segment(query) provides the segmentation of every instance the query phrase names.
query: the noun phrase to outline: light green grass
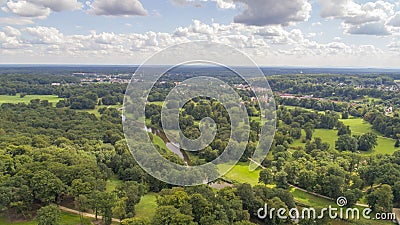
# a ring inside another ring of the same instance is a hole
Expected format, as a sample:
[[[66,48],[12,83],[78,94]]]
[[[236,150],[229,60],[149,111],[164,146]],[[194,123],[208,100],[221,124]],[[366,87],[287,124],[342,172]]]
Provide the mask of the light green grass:
[[[258,184],[258,182],[260,170],[256,170],[251,172],[249,170],[249,164],[247,163],[238,163],[226,174],[223,176],[230,180],[235,181],[239,183],[247,183],[254,186]],[[229,165],[219,165],[218,167],[220,171],[224,171],[230,167]]]
[[[122,105],[116,105],[106,106],[104,105],[100,106],[96,105],[95,108],[96,109],[87,109],[77,110],[75,111],[83,112],[87,112],[91,114],[93,114],[100,119],[101,115],[98,110],[101,108],[113,108],[117,109],[122,107]]]
[[[163,106],[164,102],[165,101],[156,101],[152,102],[147,102],[148,105],[153,104],[154,105]]]
[[[290,191],[295,199],[295,201],[308,206],[313,207],[327,207],[330,205],[334,205],[336,204],[332,201],[319,197],[313,195],[298,189],[292,188],[291,187]]]
[[[159,146],[160,148],[165,150],[168,151],[168,149],[165,142],[164,142],[162,138],[157,135],[151,134],[150,135],[152,136],[152,140],[153,144]]]
[[[62,211],[61,225],[75,225],[80,224],[80,217],[79,215],[63,212]],[[32,221],[17,222],[10,223],[6,221],[6,219],[4,215],[0,215],[0,225],[6,225],[10,224],[21,225],[37,225],[38,223],[35,219],[31,220]]]
[[[335,143],[338,139],[337,132],[338,132],[337,130],[321,129],[315,129],[315,130],[313,134],[313,138],[317,137],[321,138],[323,142],[325,142],[329,143],[331,149],[335,149]]]
[[[153,193],[149,193],[143,196],[142,196],[140,201],[135,207],[136,216],[134,217],[140,218],[144,218],[146,217],[150,219],[153,217],[157,208],[156,198],[157,194]]]
[[[63,99],[55,95],[27,95],[22,98],[21,99],[20,94],[18,94],[14,96],[4,95],[0,95],[0,105],[4,103],[15,103],[13,104],[19,103],[23,103],[27,104],[32,100],[34,99],[47,100],[55,106],[56,105],[54,104]]]
[[[353,135],[361,135],[370,132],[376,134],[378,137],[378,144],[375,148],[375,149],[371,151],[366,153],[367,154],[393,154],[395,151],[400,150],[400,148],[396,148],[394,147],[395,143],[394,139],[384,137],[383,135],[376,131],[372,129],[372,125],[365,121],[361,118],[352,118],[354,119],[339,120],[342,121],[345,125],[350,126]]]
[[[123,181],[117,179],[117,177],[112,177],[111,179],[107,180],[106,185],[106,190],[107,192],[111,192],[115,190],[118,185],[123,183]]]
[[[325,111],[321,111],[312,109],[310,109],[303,107],[295,106],[291,106],[283,105],[285,108],[293,110],[297,108],[300,109],[305,110],[311,112],[317,112],[323,114],[325,114]]]

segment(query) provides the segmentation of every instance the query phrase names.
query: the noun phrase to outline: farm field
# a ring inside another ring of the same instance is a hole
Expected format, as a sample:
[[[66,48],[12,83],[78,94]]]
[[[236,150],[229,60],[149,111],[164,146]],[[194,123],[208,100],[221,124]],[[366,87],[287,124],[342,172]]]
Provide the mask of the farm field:
[[[0,105],[6,103],[15,103],[13,104],[20,103],[28,103],[32,100],[34,99],[47,100],[55,106],[55,103],[62,99],[55,95],[27,95],[22,98],[21,99],[20,94],[18,94],[14,96],[6,95],[0,95]]]

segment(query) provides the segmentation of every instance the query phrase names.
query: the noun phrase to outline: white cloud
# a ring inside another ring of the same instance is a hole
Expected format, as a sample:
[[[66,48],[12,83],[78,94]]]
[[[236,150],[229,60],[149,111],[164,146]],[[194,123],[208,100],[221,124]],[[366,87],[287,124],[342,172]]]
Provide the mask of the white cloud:
[[[45,18],[53,11],[57,12],[77,10],[82,8],[82,4],[76,0],[56,0],[58,1],[50,0],[8,0],[5,6],[1,9],[6,12],[12,13],[16,15],[24,17]]]
[[[380,0],[373,2],[367,2],[363,4],[359,4],[352,0],[319,0],[321,8],[321,16],[325,18],[338,19],[343,21],[342,25],[346,33],[352,34],[375,35],[380,36],[385,35],[389,35],[393,32],[391,26],[397,25],[397,19],[395,10],[396,6],[392,3]]]
[[[117,16],[144,16],[148,15],[147,9],[146,11],[143,6],[139,0],[95,0],[89,5],[91,9],[88,11],[96,15]]]
[[[64,36],[63,34],[59,32],[59,30],[53,27],[48,27],[38,26],[36,27],[29,27],[25,28],[26,32],[34,38],[29,41],[33,44],[60,44],[64,42]]]
[[[400,12],[397,12],[396,14],[391,17],[388,24],[394,27],[400,27]]]
[[[2,10],[6,12],[10,12],[19,16],[26,17],[33,17],[44,18],[48,16],[50,14],[51,10],[48,8],[36,5],[31,2],[24,1],[20,1],[14,2],[15,1],[10,1],[5,5],[8,7],[3,7]]]
[[[274,0],[232,0],[236,3],[241,3],[244,5],[244,9],[242,13],[234,18],[235,23],[244,23],[242,24],[261,26],[278,24],[283,25],[289,25],[290,23],[297,22],[306,21],[309,19],[311,10],[312,8],[310,3],[306,0],[282,0],[278,1]]]
[[[3,29],[4,33],[8,36],[14,37],[18,37],[21,36],[21,32],[17,29],[13,27],[9,26],[7,26],[3,27]]]
[[[206,2],[215,2],[218,8],[223,9],[235,9],[236,7],[235,2],[234,4],[233,0],[171,0],[174,4],[183,6],[188,5],[194,6],[196,7],[200,7],[202,6],[201,3]]]
[[[231,45],[246,53],[261,65],[325,66],[373,66],[397,64],[393,59],[394,51],[396,44],[387,47],[394,50],[385,52],[372,45],[353,45],[339,39],[326,43],[321,43],[311,39],[316,34],[310,33],[304,33],[298,29],[292,29],[278,25],[274,25],[262,27],[233,23],[224,25],[218,23],[206,24],[196,20],[188,26],[179,27],[172,33],[153,32],[139,33],[119,33],[90,31],[90,33],[78,35],[70,35],[64,34],[54,27],[35,26],[26,28],[4,27],[0,33],[0,58],[9,61],[13,55],[19,56],[18,60],[28,63],[32,60],[43,60],[39,62],[77,63],[121,63],[138,64],[152,54],[169,46],[194,40],[207,40]]]
[[[13,18],[9,17],[3,17],[1,18],[0,19],[0,24],[17,25],[23,25],[32,24],[34,23],[31,19],[18,17]]]
[[[365,24],[349,26],[347,30],[348,33],[353,34],[373,35],[380,36],[390,35],[391,34],[387,27],[383,24],[378,22],[374,23],[365,23]]]

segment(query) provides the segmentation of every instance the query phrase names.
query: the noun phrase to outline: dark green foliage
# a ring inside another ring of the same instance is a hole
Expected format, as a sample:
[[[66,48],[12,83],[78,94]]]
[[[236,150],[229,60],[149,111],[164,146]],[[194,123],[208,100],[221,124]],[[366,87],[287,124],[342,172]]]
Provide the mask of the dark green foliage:
[[[37,219],[39,225],[59,225],[61,221],[61,211],[55,206],[46,206],[44,207],[43,207],[37,211],[37,215],[36,219]]]

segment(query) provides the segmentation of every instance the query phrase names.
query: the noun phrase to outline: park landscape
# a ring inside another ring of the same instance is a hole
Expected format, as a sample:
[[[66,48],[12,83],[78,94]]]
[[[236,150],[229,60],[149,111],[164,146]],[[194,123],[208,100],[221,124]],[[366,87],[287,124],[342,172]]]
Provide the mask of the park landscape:
[[[351,75],[310,74],[276,75],[268,76],[275,98],[277,113],[277,129],[272,147],[268,155],[257,170],[249,172],[249,164],[254,147],[257,143],[258,128],[263,120],[258,110],[258,103],[250,98],[249,89],[238,88],[250,117],[250,141],[242,158],[230,171],[213,184],[194,187],[177,187],[161,182],[147,174],[136,164],[125,142],[121,128],[121,113],[125,83],[81,83],[81,79],[65,74],[26,76],[27,83],[18,83],[16,90],[12,75],[4,75],[0,98],[1,106],[1,172],[0,187],[1,209],[0,224],[45,224],[47,219],[52,224],[119,224],[164,224],[168,223],[185,224],[212,224],[216,223],[249,224],[256,223],[279,224],[291,224],[292,220],[281,220],[276,217],[263,221],[258,218],[256,212],[265,203],[285,207],[310,207],[321,208],[336,204],[336,198],[343,195],[348,199],[348,207],[371,207],[375,213],[390,212],[399,205],[400,183],[398,177],[399,138],[398,111],[399,91],[388,91],[397,75],[357,74]],[[186,136],[195,139],[199,134],[200,119],[208,116],[221,123],[215,139],[210,146],[198,152],[183,152],[184,158],[169,149],[168,141],[162,133],[159,114],[166,93],[174,86],[174,82],[193,76],[198,69],[188,68],[187,77],[177,76],[172,70],[166,79],[171,85],[160,84],[150,93],[146,111],[146,123],[151,140],[164,157],[179,164],[199,165],[213,160],[223,149],[225,136],[230,132],[227,120],[222,119],[223,110],[215,100],[198,98],[187,102],[181,110],[181,128]],[[389,224],[392,220],[332,220],[324,219],[312,221],[319,224]],[[324,93],[311,91],[321,87],[344,93],[332,95],[333,91]],[[241,79],[230,77],[219,77],[216,69],[214,76],[239,84]],[[281,85],[292,82],[305,83],[303,91],[301,86]],[[44,79],[45,84],[33,84],[29,79]],[[337,83],[344,79],[350,84],[344,88]],[[214,217],[218,206],[222,217]],[[392,111],[387,114],[387,107],[392,107]],[[359,89],[360,82],[366,87]],[[222,164],[218,169],[226,169]],[[307,224],[306,220],[299,222]]]

